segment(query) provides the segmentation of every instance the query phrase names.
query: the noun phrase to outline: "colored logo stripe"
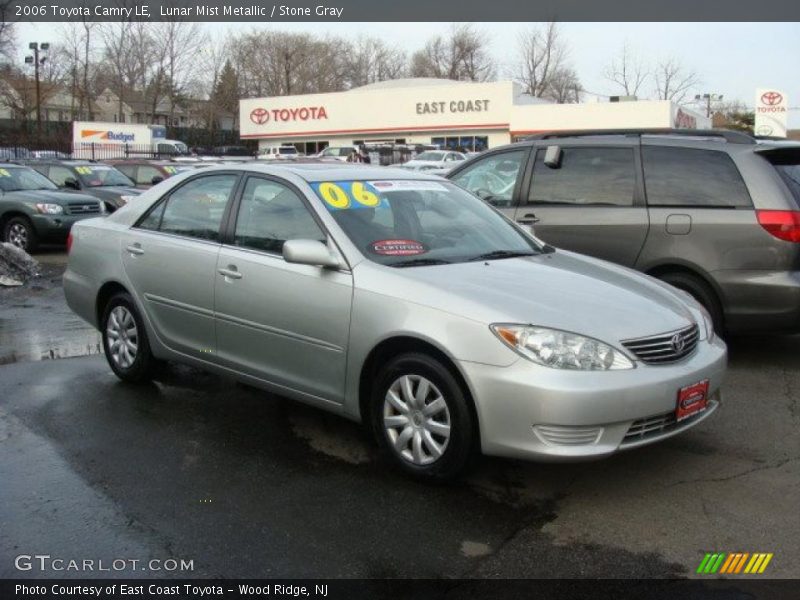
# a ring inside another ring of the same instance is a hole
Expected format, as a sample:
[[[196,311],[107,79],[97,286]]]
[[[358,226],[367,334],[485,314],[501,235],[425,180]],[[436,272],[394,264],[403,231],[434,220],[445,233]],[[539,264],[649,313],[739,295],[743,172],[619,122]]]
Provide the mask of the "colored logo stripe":
[[[773,557],[773,553],[738,553],[706,553],[696,571],[699,574],[714,574],[718,572],[721,574],[759,574],[764,572],[767,566]]]

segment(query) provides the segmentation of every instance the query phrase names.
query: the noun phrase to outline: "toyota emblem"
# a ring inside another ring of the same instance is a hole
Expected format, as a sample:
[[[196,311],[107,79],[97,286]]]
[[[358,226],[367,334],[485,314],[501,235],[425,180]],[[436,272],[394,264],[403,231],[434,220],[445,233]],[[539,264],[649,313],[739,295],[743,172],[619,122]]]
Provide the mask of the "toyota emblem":
[[[675,352],[680,352],[684,349],[685,345],[685,339],[680,333],[673,335],[670,342],[672,347]]]
[[[769,91],[761,94],[761,102],[768,106],[774,106],[779,104],[783,102],[783,97],[780,93],[773,91]]]
[[[254,123],[258,125],[262,125],[269,121],[269,113],[267,109],[261,108],[260,107],[252,110],[250,114],[250,120]]]

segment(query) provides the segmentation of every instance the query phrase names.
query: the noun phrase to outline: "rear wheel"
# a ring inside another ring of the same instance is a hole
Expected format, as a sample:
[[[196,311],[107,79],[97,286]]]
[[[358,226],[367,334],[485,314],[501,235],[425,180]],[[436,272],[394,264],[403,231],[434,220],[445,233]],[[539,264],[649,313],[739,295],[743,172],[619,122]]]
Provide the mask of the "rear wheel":
[[[104,352],[111,369],[123,381],[136,383],[152,380],[156,366],[156,361],[151,352],[145,327],[131,296],[126,293],[117,293],[110,299],[103,312],[102,324],[102,332]]]
[[[30,220],[23,216],[17,216],[8,220],[3,229],[3,240],[29,253],[34,252],[38,244],[38,237],[34,228]]]
[[[716,294],[710,286],[700,278],[692,274],[676,272],[678,273],[668,273],[658,276],[661,280],[692,295],[708,312],[711,317],[714,327],[715,332],[720,336],[724,330],[724,317],[721,304]]]
[[[437,359],[425,354],[409,353],[391,359],[379,372],[372,396],[372,425],[374,434],[381,448],[398,467],[417,478],[442,481],[454,478],[466,469],[474,453],[477,428],[465,394],[450,370]]]

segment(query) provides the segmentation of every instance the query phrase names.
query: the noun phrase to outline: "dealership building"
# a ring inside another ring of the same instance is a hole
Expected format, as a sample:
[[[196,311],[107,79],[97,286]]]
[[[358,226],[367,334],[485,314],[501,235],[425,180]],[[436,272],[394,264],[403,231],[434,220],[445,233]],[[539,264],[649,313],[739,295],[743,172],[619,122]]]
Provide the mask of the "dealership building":
[[[258,140],[260,148],[272,145],[292,144],[308,155],[328,146],[342,146],[385,143],[415,145],[434,145],[444,148],[478,151],[506,144],[520,137],[543,131],[581,129],[678,128],[710,128],[710,118],[669,101],[598,102],[575,104],[554,104],[526,95],[518,84],[510,81],[474,83],[434,79],[403,79],[376,83],[342,92],[247,99],[240,100],[240,126],[242,139]]]

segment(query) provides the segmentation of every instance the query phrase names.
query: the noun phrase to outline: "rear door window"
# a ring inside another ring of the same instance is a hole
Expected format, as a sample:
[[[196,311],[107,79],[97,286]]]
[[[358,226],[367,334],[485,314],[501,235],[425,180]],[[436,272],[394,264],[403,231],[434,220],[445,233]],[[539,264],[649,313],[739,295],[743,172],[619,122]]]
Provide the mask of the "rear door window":
[[[139,228],[148,229],[190,237],[215,241],[219,240],[219,231],[225,208],[238,176],[233,174],[224,174],[199,177],[188,182],[180,187],[170,195],[166,201],[162,202],[139,223]]]
[[[533,173],[533,180],[528,199],[528,204],[589,206],[590,205],[631,207],[634,203],[636,184],[636,168],[633,148],[613,148],[609,147],[591,148],[562,148],[560,167],[552,168],[544,164],[545,148],[541,148],[537,152]]]
[[[752,206],[751,199],[739,171],[727,153],[719,151],[673,147],[643,146],[642,151],[647,199],[649,206],[713,208],[739,208]]]

